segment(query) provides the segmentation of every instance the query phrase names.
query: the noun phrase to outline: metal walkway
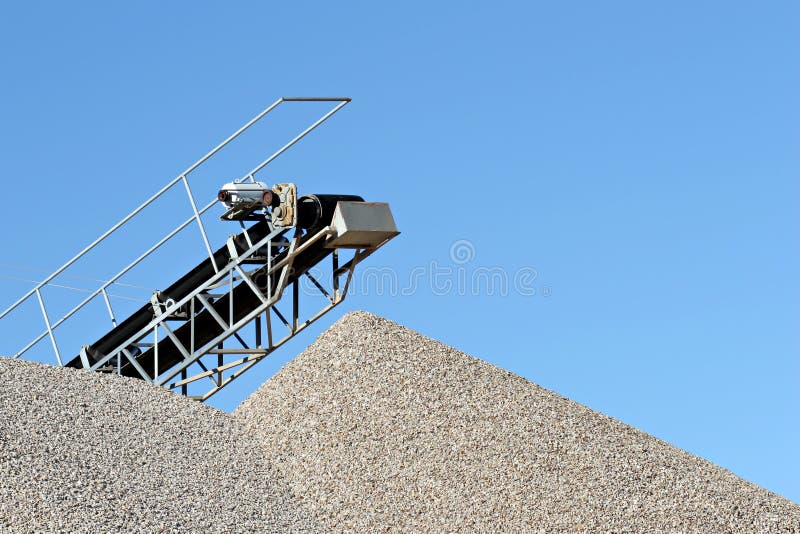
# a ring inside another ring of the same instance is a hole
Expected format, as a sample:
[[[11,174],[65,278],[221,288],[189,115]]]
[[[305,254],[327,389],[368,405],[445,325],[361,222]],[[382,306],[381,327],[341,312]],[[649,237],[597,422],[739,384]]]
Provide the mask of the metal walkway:
[[[0,315],[1,320],[28,300],[37,299],[45,330],[13,355],[18,359],[48,336],[58,365],[135,377],[205,401],[345,299],[356,266],[398,233],[388,204],[363,202],[363,198],[351,195],[307,195],[296,200],[297,221],[283,227],[264,217],[247,228],[242,221],[242,230],[214,252],[200,216],[216,203],[216,199],[198,209],[187,177],[191,173],[283,102],[332,102],[336,106],[242,177],[253,182],[257,173],[349,102],[347,98],[282,98],[272,104],[17,301]],[[84,299],[80,304],[55,321],[49,317],[42,288],[179,182],[184,186],[192,211],[190,217]],[[166,289],[154,293],[150,301],[118,324],[108,296],[108,287],[194,221],[198,225],[207,257]],[[77,312],[96,299],[103,299],[113,326],[102,338],[83,346],[77,354],[64,363],[57,338],[57,329]],[[322,306],[299,290],[303,278],[324,297]],[[301,321],[301,304],[307,318]]]

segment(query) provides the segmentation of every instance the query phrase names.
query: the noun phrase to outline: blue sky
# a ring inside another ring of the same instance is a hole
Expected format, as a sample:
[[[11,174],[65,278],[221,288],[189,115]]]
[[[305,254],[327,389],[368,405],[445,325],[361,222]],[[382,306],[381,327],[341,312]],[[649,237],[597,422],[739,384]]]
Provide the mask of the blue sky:
[[[701,456],[790,499],[800,502],[800,386],[798,213],[800,114],[797,97],[800,8],[793,2],[648,2],[356,3],[135,3],[4,3],[0,20],[0,136],[6,197],[0,217],[5,243],[0,274],[3,307],[32,286],[17,279],[35,279],[54,269],[275,98],[291,95],[352,96],[350,105],[263,174],[264,181],[296,181],[302,193],[352,193],[391,204],[403,234],[368,262],[372,269],[390,268],[399,286],[394,292],[369,278],[344,305],[211,403],[229,411],[347,309],[368,309],[480,357]],[[70,285],[90,284],[74,277],[108,277],[138,245],[154,241],[172,215],[169,205],[113,245],[104,262],[73,273]],[[243,157],[264,154],[300,129],[319,108],[288,111],[243,149]],[[487,269],[513,277],[528,272],[525,290],[457,286]],[[199,199],[206,200],[232,175],[211,173],[192,182]],[[234,230],[213,215],[207,222],[218,246]],[[165,264],[165,274],[195,260],[188,254]],[[201,260],[204,248],[195,234],[191,253]],[[20,331],[39,329],[40,317],[33,315]],[[434,271],[451,280],[450,290],[433,280]],[[175,211],[188,209],[178,198]]]

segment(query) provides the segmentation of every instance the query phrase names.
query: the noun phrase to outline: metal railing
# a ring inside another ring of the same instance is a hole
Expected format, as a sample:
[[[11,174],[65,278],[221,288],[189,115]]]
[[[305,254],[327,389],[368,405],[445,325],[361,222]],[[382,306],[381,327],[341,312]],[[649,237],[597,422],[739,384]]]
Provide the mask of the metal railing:
[[[255,175],[312,131],[350,102],[350,98],[342,97],[282,97],[263,110],[231,135],[169,182],[158,191],[110,228],[63,265],[57,269],[0,314],[0,321],[32,298],[36,298],[41,312],[45,330],[13,355],[18,359],[46,337],[50,338],[52,347],[59,365],[64,365],[54,330],[101,294],[113,324],[116,319],[108,297],[107,288],[114,283],[171,239],[194,221],[199,228],[205,248],[216,272],[220,272],[221,267],[216,264],[212,248],[201,217],[207,211],[216,203],[216,198],[198,209],[196,201],[189,182],[189,175],[196,170],[276,108],[286,102],[330,102],[336,105],[275,152],[243,176],[255,182]],[[176,186],[179,182],[183,183],[192,211],[191,216],[176,227],[116,274],[104,282],[86,298],[65,314],[54,321],[50,318],[42,290],[62,273],[139,214],[143,210]]]

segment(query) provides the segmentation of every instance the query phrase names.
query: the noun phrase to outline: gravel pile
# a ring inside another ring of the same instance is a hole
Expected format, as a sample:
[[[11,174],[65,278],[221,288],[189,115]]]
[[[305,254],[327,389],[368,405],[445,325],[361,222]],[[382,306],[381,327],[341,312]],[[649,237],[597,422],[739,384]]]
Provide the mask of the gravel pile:
[[[335,531],[502,531],[593,532],[800,532],[800,507],[721,468],[485,362],[466,355],[384,319],[362,312],[347,314],[298,357],[267,382],[235,411],[235,415],[258,436],[268,459],[323,524]]]
[[[136,380],[0,358],[0,532],[251,532],[320,530],[293,498],[286,483],[268,465],[255,442],[230,415]]]

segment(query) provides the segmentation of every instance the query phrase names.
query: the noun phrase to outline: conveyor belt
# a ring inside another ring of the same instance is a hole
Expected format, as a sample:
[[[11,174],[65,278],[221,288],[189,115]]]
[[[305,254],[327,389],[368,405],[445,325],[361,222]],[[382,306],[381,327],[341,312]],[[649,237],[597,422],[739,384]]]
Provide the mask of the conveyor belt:
[[[307,232],[300,239],[298,247],[331,221],[335,206],[338,201],[364,201],[361,197],[346,195],[313,195],[301,198],[299,202],[301,225],[307,227]],[[148,303],[98,340],[90,345],[87,352],[92,364],[144,328],[154,317],[152,306]],[[214,276],[215,270],[210,258],[199,264],[165,290],[163,294],[177,301],[188,295],[199,285]],[[333,252],[325,247],[322,241],[317,241],[295,257],[293,267],[288,274],[287,285],[295,281],[312,267]],[[247,284],[241,282],[233,291],[233,318],[235,322],[244,317],[262,302]],[[195,316],[194,346],[199,348],[223,332],[222,328],[206,309]],[[158,342],[158,374],[162,374],[183,360],[183,356],[171,339],[165,338]],[[255,243],[266,236],[270,230],[266,221],[261,221],[248,228],[251,242]],[[214,302],[211,306],[226,320],[230,313],[230,292]],[[178,340],[187,347],[190,343],[191,325],[186,322],[173,331]],[[136,359],[146,369],[154,369],[155,351],[151,346]],[[214,260],[220,268],[231,260],[227,246],[223,246],[214,253]],[[243,232],[234,237],[234,244],[239,252],[244,252],[249,247]],[[126,361],[120,372],[126,376],[141,377],[133,366]],[[81,369],[82,363],[79,355],[65,365]],[[266,274],[266,267],[261,267],[251,274],[254,280]],[[275,264],[286,256],[285,250],[272,260]],[[304,207],[303,199],[311,199],[315,202],[306,202]]]

